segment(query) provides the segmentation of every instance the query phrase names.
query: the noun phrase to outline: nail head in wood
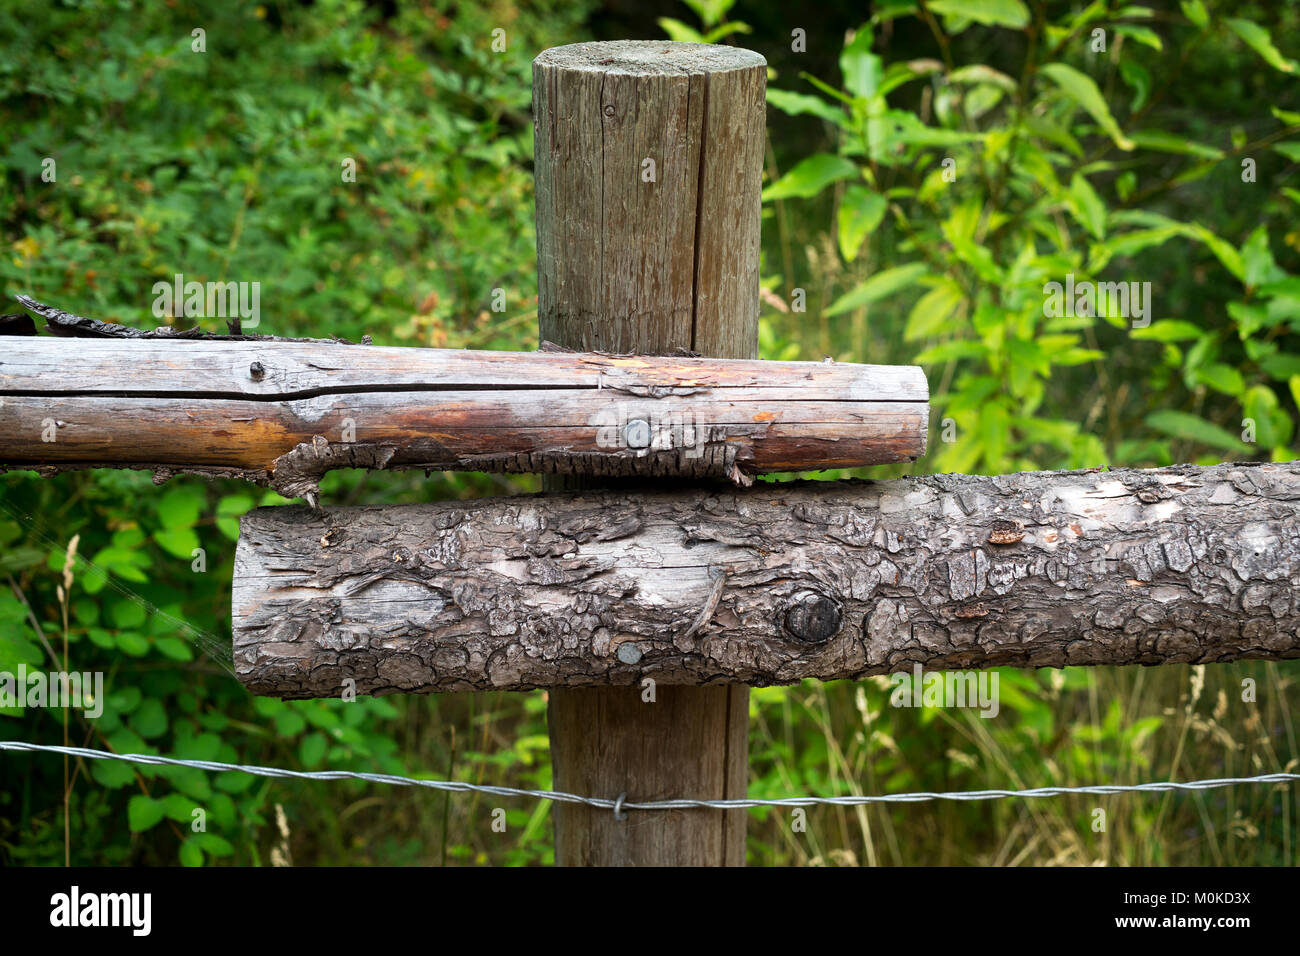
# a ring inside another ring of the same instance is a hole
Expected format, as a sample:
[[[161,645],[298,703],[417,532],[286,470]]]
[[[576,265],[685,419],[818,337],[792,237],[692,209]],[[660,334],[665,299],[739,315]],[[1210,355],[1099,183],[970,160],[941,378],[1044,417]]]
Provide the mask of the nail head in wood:
[[[629,448],[648,448],[651,442],[651,429],[649,423],[641,419],[636,419],[628,422],[624,430],[624,438]]]

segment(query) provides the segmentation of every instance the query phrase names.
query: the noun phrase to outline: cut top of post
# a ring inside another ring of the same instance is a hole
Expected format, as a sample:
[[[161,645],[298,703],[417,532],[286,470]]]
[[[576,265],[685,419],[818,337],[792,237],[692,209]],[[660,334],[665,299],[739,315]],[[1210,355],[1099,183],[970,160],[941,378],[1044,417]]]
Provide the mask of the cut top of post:
[[[663,41],[614,41],[570,45],[543,51],[533,63],[539,314],[541,338],[573,347],[624,353],[652,354],[683,348],[720,358],[753,358],[756,351],[760,280],[761,187],[765,120],[766,59],[755,52],[724,46]]]
[[[766,59],[756,52],[729,46],[671,41],[600,41],[566,45],[545,50],[534,61],[539,65],[574,70],[588,70],[601,73],[640,75],[674,75],[716,73],[766,66]]]

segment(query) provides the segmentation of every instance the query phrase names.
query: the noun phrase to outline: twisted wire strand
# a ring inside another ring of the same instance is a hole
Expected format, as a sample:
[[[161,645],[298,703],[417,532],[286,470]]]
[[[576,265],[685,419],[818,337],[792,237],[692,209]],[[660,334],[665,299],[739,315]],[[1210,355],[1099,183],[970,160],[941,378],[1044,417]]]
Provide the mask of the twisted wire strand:
[[[414,786],[449,792],[475,792],[507,797],[522,797],[585,805],[614,811],[617,816],[628,810],[745,809],[760,807],[806,807],[819,805],[852,806],[882,803],[912,803],[938,800],[973,801],[1013,798],[1041,798],[1065,795],[1108,795],[1133,792],[1200,791],[1238,785],[1300,782],[1300,773],[1276,773],[1247,777],[1217,778],[1183,782],[1153,782],[1129,785],[1097,785],[1074,787],[1045,787],[1016,790],[998,789],[946,792],[918,792],[872,795],[806,796],[771,799],[746,798],[717,800],[683,799],[631,802],[623,796],[613,799],[584,796],[560,791],[527,789],[352,771],[298,771],[272,767],[184,759],[142,754],[121,754],[85,748],[35,744],[17,741],[1,741],[0,750],[56,753],[92,759],[104,759],[151,765],[178,766],[217,772],[241,772],[265,777],[331,781],[349,779],[399,786]]]

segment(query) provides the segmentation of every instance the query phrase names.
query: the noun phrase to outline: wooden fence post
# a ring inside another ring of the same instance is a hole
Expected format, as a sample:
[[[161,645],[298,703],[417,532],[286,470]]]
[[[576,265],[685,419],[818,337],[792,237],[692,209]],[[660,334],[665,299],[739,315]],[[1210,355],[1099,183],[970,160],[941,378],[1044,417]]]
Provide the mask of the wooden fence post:
[[[571,348],[654,354],[685,348],[717,358],[753,358],[757,352],[761,172],[765,127],[766,61],[756,53],[730,47],[664,42],[624,41],[573,45],[546,50],[533,63],[540,338]],[[552,689],[548,716],[556,788],[573,792],[633,800],[742,797],[747,783],[748,687],[668,687],[640,688]],[[556,862],[562,865],[744,865],[746,810],[639,814],[620,822],[608,811],[567,804],[555,804]]]

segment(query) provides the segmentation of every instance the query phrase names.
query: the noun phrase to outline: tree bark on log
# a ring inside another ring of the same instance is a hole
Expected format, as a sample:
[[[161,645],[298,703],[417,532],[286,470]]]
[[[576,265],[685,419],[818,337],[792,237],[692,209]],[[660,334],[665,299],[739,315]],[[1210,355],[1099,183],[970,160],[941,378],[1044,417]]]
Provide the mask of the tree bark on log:
[[[506,353],[272,342],[79,340],[74,350],[64,339],[11,339],[0,356],[0,467],[57,470],[101,466],[152,468],[162,475],[191,470],[267,482],[287,497],[314,494],[318,480],[328,469],[354,467],[722,478],[746,485],[754,474],[907,461],[925,452],[928,387],[920,368],[798,362],[768,363],[574,353]]]
[[[805,678],[846,679],[910,669],[1181,663],[1300,657],[1300,463],[1020,474],[998,477],[944,475],[879,482],[763,483],[749,490],[585,492],[392,508],[262,509],[245,516],[236,562],[233,605],[236,668],[241,680],[257,694],[294,698],[338,696],[350,677],[361,694],[634,684],[650,676],[660,684],[789,684]]]

